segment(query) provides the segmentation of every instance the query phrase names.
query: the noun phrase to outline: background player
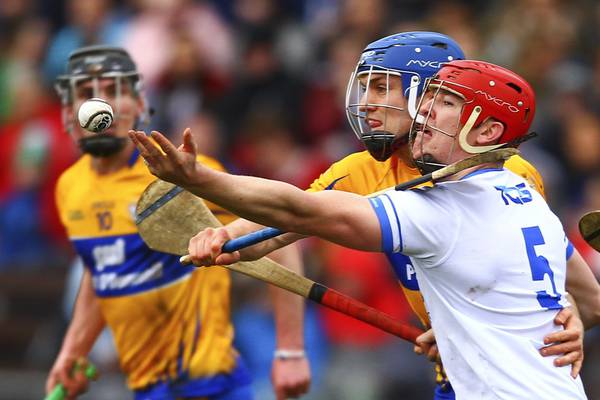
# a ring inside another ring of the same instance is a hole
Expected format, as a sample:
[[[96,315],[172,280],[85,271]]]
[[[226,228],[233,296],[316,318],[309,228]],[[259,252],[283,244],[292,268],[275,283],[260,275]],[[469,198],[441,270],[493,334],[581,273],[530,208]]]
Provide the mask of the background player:
[[[367,151],[352,154],[332,165],[312,184],[309,190],[315,191],[334,189],[366,195],[418,177],[420,173],[412,162],[407,144],[410,124],[426,79],[434,74],[445,62],[464,58],[463,52],[453,39],[445,35],[433,32],[407,32],[391,35],[369,44],[363,51],[348,85],[346,104],[347,115],[351,126],[358,139],[365,145]],[[582,330],[576,317],[571,320],[569,308],[557,315],[557,323],[568,323],[567,330],[549,336],[547,343],[567,342],[547,349],[549,355],[567,352],[565,356],[557,359],[557,365],[574,364],[573,373],[577,375],[583,358],[582,349]],[[411,306],[426,328],[430,326],[429,319],[419,289],[417,278],[409,258],[399,253],[387,253],[388,257]],[[571,259],[570,289],[581,303],[588,321],[593,312],[596,297],[588,294],[598,290],[592,275],[576,252]],[[506,162],[506,167],[521,175],[543,196],[544,190],[542,178],[533,166],[517,155]],[[268,254],[271,250],[285,245],[299,239],[300,235],[289,233],[243,251],[245,257],[256,258]],[[259,229],[259,225],[239,218],[226,227],[228,237],[235,237]],[[451,388],[446,384],[444,375],[438,365],[437,396],[451,396]],[[203,240],[211,241],[214,234],[220,235],[220,231],[206,230],[193,239],[200,247]],[[225,235],[218,240],[227,240]]]
[[[127,137],[127,131],[148,119],[147,106],[141,91],[142,80],[129,54],[120,48],[93,46],[79,49],[70,56],[65,75],[58,78],[56,86],[63,103],[63,121],[85,154],[60,177],[56,192],[61,219],[79,255],[86,265],[72,319],[59,354],[47,379],[47,392],[59,381],[67,387],[71,398],[85,389],[86,382],[80,375],[71,380],[69,374],[76,359],[86,356],[105,325],[112,330],[122,370],[127,376],[128,385],[139,399],[209,398],[214,399],[251,399],[250,373],[232,345],[233,328],[229,318],[230,306],[229,296],[230,278],[227,271],[219,267],[202,270],[182,268],[176,256],[155,252],[146,247],[137,232],[135,222],[135,205],[140,194],[154,178],[143,164],[138,152]],[[275,360],[273,371],[277,397],[296,396],[308,390],[310,375],[306,358]],[[82,130],[76,122],[76,112],[81,103],[92,97],[100,97],[112,104],[116,120],[106,133],[94,134]],[[275,308],[276,312],[283,312],[288,325],[279,327],[278,345],[297,350],[302,350],[302,309],[295,295]],[[199,155],[199,161],[212,168],[222,169],[216,161]],[[234,218],[226,215],[224,221],[229,222]]]
[[[320,237],[360,250],[402,252],[409,255],[419,274],[434,328],[439,332],[438,344],[450,378],[459,398],[585,398],[581,380],[572,378],[568,368],[556,368],[538,352],[543,346],[543,334],[555,330],[554,317],[565,303],[566,256],[571,249],[560,223],[537,192],[528,190],[526,181],[496,164],[480,166],[460,173],[451,181],[430,189],[387,193],[372,200],[340,191],[304,192],[284,183],[249,177],[233,176],[212,171],[195,163],[195,144],[190,132],[185,131],[183,145],[177,150],[162,134],[152,133],[165,153],[161,153],[142,132],[130,133],[153,173],[244,216],[281,229]],[[453,61],[442,68],[434,80],[435,94],[427,97],[421,110],[427,122],[414,131],[415,142],[412,148],[416,157],[427,164],[447,165],[489,148],[511,143],[527,133],[536,108],[532,89],[522,78],[504,68],[483,62]],[[203,264],[212,257],[198,258],[198,252],[190,248],[196,262]]]

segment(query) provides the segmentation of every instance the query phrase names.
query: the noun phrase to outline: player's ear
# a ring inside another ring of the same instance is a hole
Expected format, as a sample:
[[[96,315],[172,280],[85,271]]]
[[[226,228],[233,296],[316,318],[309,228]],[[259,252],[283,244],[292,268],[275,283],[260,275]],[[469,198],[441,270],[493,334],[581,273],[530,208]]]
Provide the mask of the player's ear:
[[[488,120],[483,122],[478,129],[477,128],[478,133],[476,137],[476,141],[477,145],[489,145],[497,143],[503,134],[505,130],[504,124],[498,121],[493,119]]]

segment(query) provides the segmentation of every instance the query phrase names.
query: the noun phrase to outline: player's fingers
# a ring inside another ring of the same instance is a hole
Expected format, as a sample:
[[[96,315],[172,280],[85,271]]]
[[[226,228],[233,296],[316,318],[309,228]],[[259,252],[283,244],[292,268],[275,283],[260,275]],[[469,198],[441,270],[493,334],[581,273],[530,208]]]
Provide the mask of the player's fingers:
[[[427,347],[423,350],[427,349],[428,350],[430,345],[431,346],[434,342],[435,344],[435,338],[434,333],[432,329],[428,329],[428,330],[417,337],[415,343],[419,346],[425,346]]]
[[[128,134],[130,138],[137,148],[140,153],[141,156],[145,158],[146,152],[146,146],[138,136],[137,132],[133,130],[129,130]]]
[[[276,388],[276,392],[281,399],[297,398],[301,396],[306,393],[307,393],[308,389],[308,384],[301,382],[288,382],[281,384]]]
[[[152,131],[151,134],[152,138],[158,143],[160,147],[169,158],[176,157],[177,153],[177,149],[164,135],[157,131]]]
[[[286,396],[283,390],[281,389],[277,389],[275,390],[276,400],[286,400]]]
[[[581,351],[583,346],[578,342],[566,342],[562,343],[557,343],[553,345],[545,347],[541,349],[541,354],[544,356],[560,355],[576,351]]]
[[[132,131],[137,144],[139,145],[138,147],[142,156],[149,157],[153,157],[159,155],[160,151],[156,147],[150,140],[143,131]]]
[[[569,329],[567,330],[559,331],[549,334],[544,337],[544,343],[547,344],[563,342],[572,341],[581,341],[581,336],[579,331],[575,329]]]
[[[199,255],[203,265],[208,266],[214,265],[214,259],[218,254],[218,249],[216,255],[213,251],[213,243],[215,235],[215,228],[207,228],[205,232],[205,236],[202,245],[201,253]]]
[[[561,309],[556,315],[554,319],[554,323],[558,325],[564,325],[569,318],[571,318],[572,314],[572,310],[570,308],[566,307],[566,308]]]
[[[70,394],[77,395],[85,392],[88,390],[89,382],[86,376],[85,375],[84,370],[85,369],[81,368],[76,372],[74,374],[74,379],[75,383],[74,388],[74,392],[70,392]]]
[[[188,251],[190,255],[196,257],[201,255],[205,240],[210,233],[214,228],[205,228],[191,238],[188,244]]]
[[[416,354],[421,355],[424,353],[422,348],[420,347],[422,346],[416,345],[413,348],[413,350]]]
[[[215,266],[216,265],[228,265],[233,264],[239,261],[241,257],[239,251],[236,251],[232,253],[223,253],[216,257],[214,261]]]
[[[161,164],[163,156],[157,148],[152,144],[143,131],[130,131],[130,136],[136,145],[140,153],[140,155],[143,159],[145,163],[152,174],[157,175],[158,170],[162,169]]]
[[[197,154],[197,146],[193,136],[190,128],[189,127],[184,130],[183,137],[183,150],[189,152],[193,154]]]
[[[224,243],[228,239],[224,239],[223,235],[217,230],[212,237],[210,243],[209,243],[211,259],[214,260],[222,253],[222,247]]]
[[[193,263],[198,266],[202,266],[206,265],[205,261],[207,257],[207,250],[208,243],[207,239],[212,235],[213,228],[207,228],[195,236],[191,239],[188,245],[188,251],[190,256]]]
[[[436,361],[438,357],[438,352],[437,345],[435,344],[433,344],[429,349],[427,353],[427,357],[429,361]]]
[[[71,363],[70,365],[66,365],[58,371],[57,381],[59,381],[55,383],[61,383],[65,388],[76,385],[75,384],[75,382],[70,373],[73,364]]]
[[[566,354],[560,357],[557,357],[553,362],[556,367],[560,367],[572,364],[579,361],[583,361],[583,353],[579,351],[574,351]]]
[[[579,374],[581,370],[583,361],[583,357],[581,357],[581,358],[573,363],[572,366],[571,376],[575,379]]]

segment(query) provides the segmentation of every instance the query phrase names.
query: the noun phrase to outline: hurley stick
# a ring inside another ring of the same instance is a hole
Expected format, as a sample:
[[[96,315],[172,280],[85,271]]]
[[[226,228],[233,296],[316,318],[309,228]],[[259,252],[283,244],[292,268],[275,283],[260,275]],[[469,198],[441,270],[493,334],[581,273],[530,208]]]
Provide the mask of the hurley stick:
[[[597,210],[586,213],[580,220],[579,223],[579,229],[582,236],[587,243],[596,250],[600,252],[600,210]]]
[[[140,235],[149,247],[158,251],[180,255],[187,254],[189,239],[204,228],[222,226],[210,211],[202,199],[167,182],[156,180],[148,186],[138,201],[137,210],[138,217],[136,221]],[[421,334],[422,330],[398,321],[386,314],[354,299],[300,275],[267,258],[263,258],[256,261],[235,263],[224,267],[277,286],[374,326],[394,335],[414,343],[417,336]]]

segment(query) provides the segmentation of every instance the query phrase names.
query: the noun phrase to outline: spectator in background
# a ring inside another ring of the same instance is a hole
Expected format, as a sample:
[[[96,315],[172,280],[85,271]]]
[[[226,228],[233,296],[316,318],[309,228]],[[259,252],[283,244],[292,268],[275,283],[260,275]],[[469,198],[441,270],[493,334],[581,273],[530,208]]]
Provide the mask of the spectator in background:
[[[359,149],[358,145],[349,131],[344,106],[348,78],[356,66],[356,54],[360,53],[366,44],[360,43],[360,38],[350,33],[339,33],[324,44],[321,51],[323,55],[314,71],[308,74],[302,101],[302,114],[301,127],[305,140],[312,146],[320,149],[331,163]]]
[[[177,133],[183,131],[186,127],[190,127],[195,138],[197,140],[198,148],[201,153],[216,159],[222,159],[223,155],[223,148],[224,144],[221,125],[214,114],[207,111],[202,111],[194,114],[186,120],[181,120],[182,122],[176,129]],[[178,143],[179,138],[175,138],[175,143]]]
[[[49,141],[50,137],[42,123],[38,122],[29,124],[21,131],[15,151],[11,158],[14,173],[12,189],[0,203],[0,270],[12,268],[18,269],[33,268],[58,264],[57,257],[57,250],[44,230],[41,189],[46,178],[45,173],[46,164],[48,160]]]
[[[219,114],[223,120],[228,140],[235,146],[238,140],[245,136],[245,127],[243,123],[249,115],[258,115],[269,109],[269,114],[277,115],[286,128],[291,130],[298,140],[298,128],[300,116],[300,103],[301,83],[288,74],[282,66],[274,50],[274,32],[268,28],[258,28],[247,33],[242,46],[240,62],[237,70],[233,75],[234,79],[231,89],[224,95],[222,103],[219,108]]]
[[[273,51],[285,71],[297,78],[305,74],[305,67],[312,59],[317,44],[312,42],[309,31],[304,24],[299,23],[298,16],[300,14],[301,2],[276,0],[233,0],[231,13],[237,37],[244,38],[253,32],[262,30],[271,32]]]
[[[17,101],[20,106],[26,106],[29,100],[36,100],[28,98],[23,100],[18,99],[20,87],[15,82],[23,83],[21,77],[25,74],[34,75],[37,81],[39,64],[44,54],[48,32],[48,25],[43,19],[28,15],[20,16],[2,16],[0,22],[0,71],[0,123],[20,119],[30,111],[15,106]]]
[[[222,70],[211,68],[209,63],[210,55],[197,45],[189,31],[184,28],[175,28],[172,34],[172,43],[169,61],[165,69],[160,75],[152,92],[151,98],[152,104],[156,105],[153,120],[159,128],[175,131],[175,126],[181,126],[181,122],[189,120],[199,113],[208,110],[214,110],[216,105],[221,99],[229,84],[229,76]]]
[[[204,56],[202,62],[208,71],[227,75],[234,65],[234,40],[228,27],[209,1],[177,0],[168,1],[146,0],[132,0],[136,9],[136,13],[124,35],[124,46],[131,54],[144,77],[150,91],[154,90],[171,62],[175,59],[175,52],[179,50],[176,43],[176,37],[184,35],[196,46],[197,54]]]
[[[79,47],[96,44],[119,45],[123,39],[123,32],[127,24],[127,18],[118,8],[114,7],[112,0],[66,0],[66,7],[68,24],[60,29],[51,39],[43,68],[45,81],[50,85],[63,70],[64,66],[64,60],[68,58],[69,54]]]
[[[2,231],[0,235],[4,267],[8,267],[14,262],[16,267],[61,264],[66,256],[67,243],[55,208],[54,187],[59,175],[75,159],[76,151],[71,140],[61,127],[60,106],[49,97],[44,87],[31,59],[24,56],[7,59],[13,66],[7,76],[5,96],[11,99],[11,113],[0,125],[0,202],[2,206]],[[30,48],[20,47],[20,53],[24,54]],[[15,45],[22,44],[22,40],[16,40]]]
[[[308,187],[326,165],[327,161],[318,148],[303,147],[298,142],[296,138],[288,128],[279,115],[270,110],[263,110],[259,109],[247,115],[242,124],[244,131],[237,141],[235,146],[231,151],[236,166],[245,173],[269,178],[282,180],[300,187]]]

